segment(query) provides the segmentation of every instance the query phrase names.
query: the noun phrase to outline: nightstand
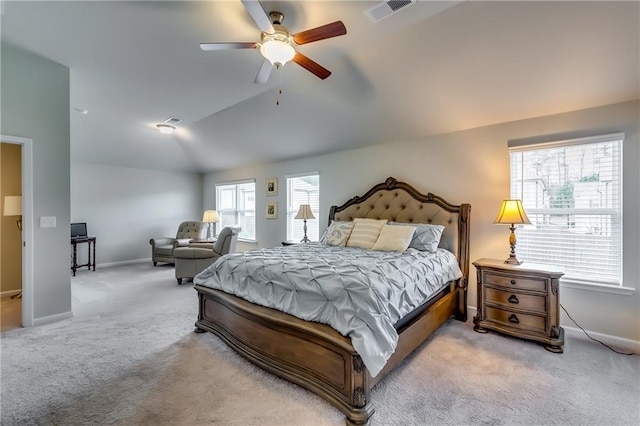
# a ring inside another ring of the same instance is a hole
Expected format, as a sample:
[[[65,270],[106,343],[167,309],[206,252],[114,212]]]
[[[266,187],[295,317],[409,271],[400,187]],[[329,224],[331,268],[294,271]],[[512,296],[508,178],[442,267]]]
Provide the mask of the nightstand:
[[[301,244],[301,242],[292,240],[288,240],[286,241],[282,241],[282,245],[285,246],[289,246]]]
[[[500,260],[482,258],[472,263],[477,268],[477,314],[474,318],[475,331],[485,333],[490,330],[521,338],[540,342],[544,344],[545,349],[555,353],[563,353],[564,331],[560,325],[559,298],[559,279],[564,273],[560,267],[526,262],[520,265],[507,264]]]

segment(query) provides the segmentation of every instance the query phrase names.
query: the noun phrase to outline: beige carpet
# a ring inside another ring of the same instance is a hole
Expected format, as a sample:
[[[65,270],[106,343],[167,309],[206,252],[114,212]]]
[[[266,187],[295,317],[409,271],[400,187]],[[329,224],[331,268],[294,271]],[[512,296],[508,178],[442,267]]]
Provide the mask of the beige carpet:
[[[193,334],[193,326],[196,316],[196,295],[190,284],[177,287],[172,268],[139,264],[80,273],[72,281],[75,318],[31,329],[12,330],[1,335],[1,424],[11,425],[343,425],[343,414],[309,392],[260,370],[236,354],[212,334]],[[565,355],[550,354],[539,345],[490,333],[483,335],[473,332],[471,323],[450,321],[374,389],[372,398],[377,410],[373,418],[373,425],[549,424],[602,425],[640,425],[640,359],[617,355],[589,341],[568,339]]]

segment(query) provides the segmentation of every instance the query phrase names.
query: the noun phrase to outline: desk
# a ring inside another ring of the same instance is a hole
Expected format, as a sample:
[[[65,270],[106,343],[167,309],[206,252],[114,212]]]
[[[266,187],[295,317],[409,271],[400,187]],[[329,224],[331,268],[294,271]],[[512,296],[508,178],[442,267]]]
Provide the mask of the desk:
[[[72,262],[71,269],[73,273],[75,277],[77,269],[87,266],[90,271],[92,266],[95,272],[95,253],[96,237],[83,237],[81,238],[71,238],[71,244],[73,247]],[[77,244],[82,243],[88,243],[88,259],[86,264],[78,265],[77,262]]]

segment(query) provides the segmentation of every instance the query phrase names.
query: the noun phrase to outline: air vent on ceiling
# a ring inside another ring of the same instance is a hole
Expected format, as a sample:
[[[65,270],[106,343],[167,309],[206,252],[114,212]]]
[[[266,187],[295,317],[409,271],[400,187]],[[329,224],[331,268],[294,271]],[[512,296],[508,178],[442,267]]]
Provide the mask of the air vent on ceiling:
[[[182,120],[174,117],[170,117],[164,121],[165,123],[174,124],[178,123]]]
[[[376,23],[386,18],[403,9],[416,3],[416,0],[388,0],[390,1],[385,1],[380,4],[373,7],[365,11],[365,15],[374,23]]]

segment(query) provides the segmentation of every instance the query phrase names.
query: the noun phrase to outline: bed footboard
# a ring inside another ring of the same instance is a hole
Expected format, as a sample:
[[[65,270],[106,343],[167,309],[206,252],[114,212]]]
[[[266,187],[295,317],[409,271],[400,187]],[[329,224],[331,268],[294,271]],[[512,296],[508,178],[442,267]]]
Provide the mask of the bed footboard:
[[[325,399],[344,413],[347,417],[347,424],[366,425],[374,411],[373,406],[369,400],[370,376],[360,358],[351,345],[350,341],[328,326],[304,321],[279,311],[252,304],[234,296],[202,286],[195,286],[199,296],[199,315],[196,324],[197,329],[209,331],[217,335],[236,351],[267,371],[301,386]]]

